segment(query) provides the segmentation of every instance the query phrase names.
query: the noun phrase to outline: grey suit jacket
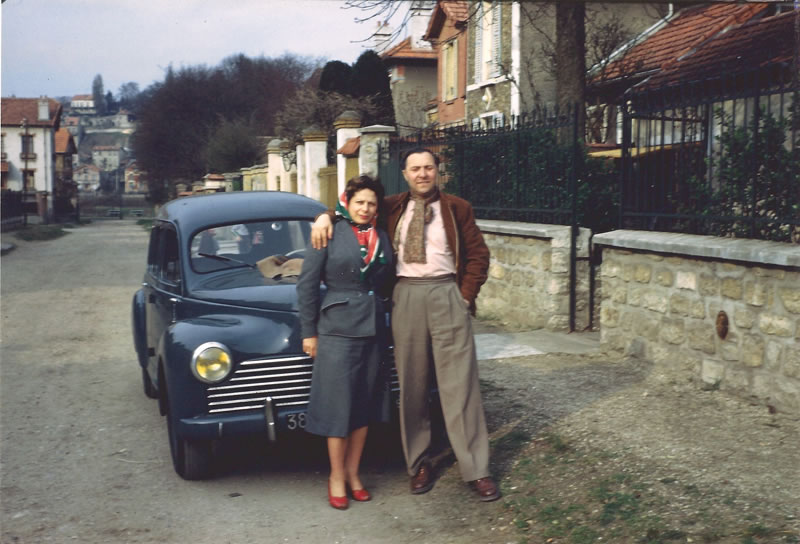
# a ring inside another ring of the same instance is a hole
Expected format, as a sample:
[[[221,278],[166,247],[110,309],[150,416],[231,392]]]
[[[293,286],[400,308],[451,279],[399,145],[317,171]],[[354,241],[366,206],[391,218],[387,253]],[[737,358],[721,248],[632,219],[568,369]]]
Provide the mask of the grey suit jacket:
[[[385,308],[382,295],[393,277],[392,250],[387,234],[379,228],[380,244],[388,264],[375,263],[376,267],[364,283],[360,278],[360,268],[362,261],[358,242],[347,220],[335,223],[333,239],[329,241],[327,248],[316,250],[308,246],[297,288],[302,338],[309,338],[321,334],[351,337],[365,337],[377,335]],[[322,281],[327,289],[322,295],[320,287]]]

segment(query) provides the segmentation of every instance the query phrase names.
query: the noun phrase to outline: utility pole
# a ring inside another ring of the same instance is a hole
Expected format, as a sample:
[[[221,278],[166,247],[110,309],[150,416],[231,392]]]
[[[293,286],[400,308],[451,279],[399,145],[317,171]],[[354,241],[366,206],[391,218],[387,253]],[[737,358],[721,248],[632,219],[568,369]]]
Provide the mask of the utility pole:
[[[30,142],[28,138],[29,134],[28,127],[28,121],[26,117],[23,117],[20,128],[23,130],[23,143],[21,149],[21,155],[23,160],[22,183],[22,196],[21,200],[23,215],[23,226],[27,226],[26,195],[27,189],[28,163],[29,149],[25,148]]]

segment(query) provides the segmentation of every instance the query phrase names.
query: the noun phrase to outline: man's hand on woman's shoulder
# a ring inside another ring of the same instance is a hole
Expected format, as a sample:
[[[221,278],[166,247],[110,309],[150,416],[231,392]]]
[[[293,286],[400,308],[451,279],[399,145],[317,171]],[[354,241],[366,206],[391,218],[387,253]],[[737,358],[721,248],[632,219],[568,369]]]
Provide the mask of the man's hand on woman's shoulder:
[[[332,239],[333,235],[333,225],[331,220],[327,213],[323,213],[318,217],[312,225],[311,236],[311,244],[314,249],[321,249],[327,247],[328,240]]]

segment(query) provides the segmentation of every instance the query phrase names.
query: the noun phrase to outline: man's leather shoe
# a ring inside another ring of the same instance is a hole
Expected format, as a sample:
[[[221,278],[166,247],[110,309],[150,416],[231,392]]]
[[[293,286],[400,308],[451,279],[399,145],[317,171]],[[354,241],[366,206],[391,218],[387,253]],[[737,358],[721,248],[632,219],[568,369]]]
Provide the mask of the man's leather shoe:
[[[434,485],[431,466],[427,463],[423,463],[418,470],[415,476],[412,477],[410,481],[411,494],[422,494],[428,492]]]
[[[474,488],[478,494],[481,501],[487,502],[497,500],[500,496],[499,490],[491,477],[485,477],[472,482]]]

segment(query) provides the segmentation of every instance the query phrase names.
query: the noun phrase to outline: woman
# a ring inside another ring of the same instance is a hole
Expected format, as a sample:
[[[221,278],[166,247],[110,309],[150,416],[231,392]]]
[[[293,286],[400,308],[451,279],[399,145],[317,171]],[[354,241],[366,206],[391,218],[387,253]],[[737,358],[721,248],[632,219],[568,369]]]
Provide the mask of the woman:
[[[391,245],[384,230],[378,228],[376,222],[379,203],[383,201],[384,191],[380,182],[363,174],[349,181],[336,206],[336,214],[343,219],[336,222],[333,240],[322,250],[308,249],[297,286],[304,351],[315,359],[306,428],[309,432],[326,437],[331,469],[328,485],[329,504],[336,509],[348,508],[347,489],[355,501],[368,501],[371,497],[359,478],[359,466],[369,422],[379,419],[382,389],[380,368],[382,341],[386,334],[385,309],[382,295],[387,295],[393,274]],[[328,288],[322,298],[320,292],[320,281]]]

